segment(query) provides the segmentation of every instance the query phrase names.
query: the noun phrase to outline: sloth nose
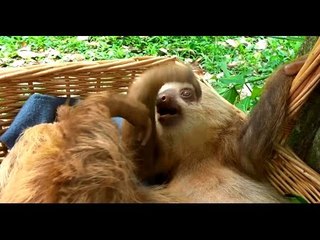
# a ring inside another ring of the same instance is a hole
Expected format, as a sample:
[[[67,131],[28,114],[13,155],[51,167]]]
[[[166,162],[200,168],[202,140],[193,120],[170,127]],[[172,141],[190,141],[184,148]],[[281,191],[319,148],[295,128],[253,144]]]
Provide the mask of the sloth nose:
[[[171,90],[167,90],[157,96],[156,103],[156,105],[161,104],[169,104],[174,101],[175,101],[176,95],[175,91]]]
[[[171,96],[167,94],[162,94],[158,96],[157,100],[157,104],[166,103],[170,102],[172,100],[172,96]]]
[[[181,111],[181,108],[177,100],[177,95],[175,91],[171,90],[166,90],[168,91],[163,92],[157,96],[156,105],[158,114],[159,113],[162,117],[162,115],[166,115],[168,114],[173,116],[174,115],[179,115]]]
[[[167,105],[171,105],[173,101],[174,98],[172,98],[174,97],[168,94],[162,94],[158,96],[156,101],[156,105],[158,106]]]

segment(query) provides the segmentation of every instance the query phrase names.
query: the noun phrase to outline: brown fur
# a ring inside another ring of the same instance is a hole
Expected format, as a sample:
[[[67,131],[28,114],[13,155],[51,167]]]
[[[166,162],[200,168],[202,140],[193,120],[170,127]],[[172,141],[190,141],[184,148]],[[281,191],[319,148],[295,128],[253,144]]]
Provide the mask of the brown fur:
[[[290,87],[294,76],[303,65],[304,60],[299,59],[293,63],[280,68],[268,79],[264,93],[259,103],[247,119],[237,110],[214,91],[202,86],[202,99],[191,104],[187,104],[177,96],[177,100],[182,108],[183,121],[173,127],[162,126],[156,119],[155,157],[152,161],[152,169],[147,165],[138,165],[142,168],[139,172],[150,172],[153,176],[162,173],[170,174],[171,178],[166,188],[171,192],[184,193],[183,196],[188,196],[186,201],[205,202],[280,202],[285,200],[264,180],[264,162],[271,157],[273,146],[284,124]],[[136,97],[140,94],[144,96],[149,92],[147,87],[135,89]],[[140,82],[155,80],[154,75],[148,74]],[[175,85],[171,89],[178,88],[179,84]],[[170,81],[176,81],[173,76]]]
[[[288,105],[288,100],[291,84],[294,77],[303,65],[306,59],[305,55],[295,61],[280,68],[270,76],[265,86],[264,93],[255,108],[251,113],[245,125],[242,129],[240,140],[239,148],[241,159],[241,163],[250,174],[258,178],[264,177],[264,162],[271,157],[273,146],[286,122],[286,116]]]
[[[41,124],[27,129],[1,165],[0,172],[0,202],[118,202],[139,201],[143,193],[138,194],[140,186],[133,174],[134,168],[127,150],[121,146],[118,131],[109,117],[116,116],[123,116],[136,126],[147,129],[151,126],[148,120],[148,111],[144,105],[123,95],[111,95],[107,93],[101,93],[90,96],[75,107],[71,108],[64,106],[58,110],[59,122],[51,124]]]
[[[38,125],[27,130],[14,147],[0,167],[0,202],[7,202],[280,202],[284,200],[268,183],[256,180],[260,175],[259,169],[268,158],[277,134],[283,125],[287,104],[288,93],[292,78],[280,68],[273,76],[259,104],[248,119],[215,92],[203,85],[201,100],[189,105],[181,102],[183,113],[183,121],[170,130],[160,125],[153,116],[155,126],[152,137],[157,154],[153,171],[173,172],[171,181],[166,185],[155,187],[143,186],[137,179],[132,153],[126,147],[121,145],[117,129],[110,121],[111,113],[126,103],[132,103],[127,111],[134,108],[144,116],[141,121],[132,116],[132,111],[124,117],[141,128],[148,141],[148,111],[154,111],[154,102],[145,109],[141,104],[130,97],[119,105],[112,104],[106,105],[114,98],[100,94],[88,98],[74,108],[60,110],[59,123]],[[141,89],[134,92],[139,95],[139,91],[149,91],[143,84]],[[270,112],[269,104],[274,108]]]
[[[140,170],[144,169],[136,174],[142,179],[152,176],[153,172],[152,170],[156,156],[154,156],[155,152],[156,127],[155,124],[155,103],[158,91],[164,84],[172,81],[189,83],[194,87],[197,98],[201,99],[201,88],[199,82],[193,73],[191,67],[181,64],[170,63],[168,64],[157,66],[146,72],[130,86],[128,93],[128,96],[144,103],[149,110],[149,114],[152,124],[152,132],[148,142],[144,147],[137,140],[137,128],[132,125],[128,121],[124,121],[122,131],[124,143],[129,149],[134,149],[134,157],[136,164],[141,166],[136,169]]]

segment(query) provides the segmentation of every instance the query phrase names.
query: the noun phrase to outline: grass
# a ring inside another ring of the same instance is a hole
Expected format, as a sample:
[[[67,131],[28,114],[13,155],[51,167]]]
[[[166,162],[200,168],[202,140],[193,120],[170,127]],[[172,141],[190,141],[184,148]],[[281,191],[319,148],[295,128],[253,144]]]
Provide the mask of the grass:
[[[233,36],[92,36],[88,37],[52,36],[23,36],[7,37],[1,36],[0,41],[0,67],[21,66],[32,64],[61,61],[102,60],[120,58],[129,58],[135,56],[150,55],[155,56],[174,55],[187,62],[198,61],[201,67],[208,73],[205,77],[221,95],[244,111],[250,111],[259,98],[264,81],[278,65],[294,58],[305,37],[267,37],[259,36],[255,37]]]

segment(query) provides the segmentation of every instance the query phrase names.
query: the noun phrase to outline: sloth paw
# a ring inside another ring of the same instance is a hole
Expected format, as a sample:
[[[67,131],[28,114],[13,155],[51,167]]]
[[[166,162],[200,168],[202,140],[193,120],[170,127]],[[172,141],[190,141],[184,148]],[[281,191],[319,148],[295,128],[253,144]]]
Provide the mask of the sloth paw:
[[[284,67],[284,71],[287,76],[289,76],[296,75],[300,70],[304,64],[306,60],[306,59],[304,56],[303,58],[296,61],[288,64]]]

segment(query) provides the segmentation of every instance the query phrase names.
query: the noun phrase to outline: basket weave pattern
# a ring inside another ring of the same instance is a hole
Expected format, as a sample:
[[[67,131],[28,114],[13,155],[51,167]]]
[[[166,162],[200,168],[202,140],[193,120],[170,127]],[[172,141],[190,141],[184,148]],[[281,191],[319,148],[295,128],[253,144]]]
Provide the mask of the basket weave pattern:
[[[145,70],[155,65],[178,60],[174,57],[138,57],[136,58],[117,60],[110,60],[91,62],[82,62],[64,63],[46,64],[17,68],[10,68],[1,70],[0,75],[0,135],[2,135],[10,125],[24,103],[32,93],[37,93],[48,94],[53,96],[68,97],[78,97],[83,98],[89,93],[110,90],[117,92],[126,92],[131,82]],[[0,163],[7,153],[7,150],[5,146],[0,143]]]
[[[284,131],[283,136],[280,136],[279,145],[275,147],[276,153],[273,159],[267,163],[268,175],[270,181],[283,195],[288,193],[303,196],[309,203],[320,203],[320,174],[315,171],[299,158],[286,144],[286,140],[294,125],[295,120],[298,116],[300,110],[305,102],[306,102],[312,91],[320,83],[320,37],[309,54],[307,59],[303,66],[293,81],[290,91],[289,104],[289,110],[287,118],[290,123]]]

